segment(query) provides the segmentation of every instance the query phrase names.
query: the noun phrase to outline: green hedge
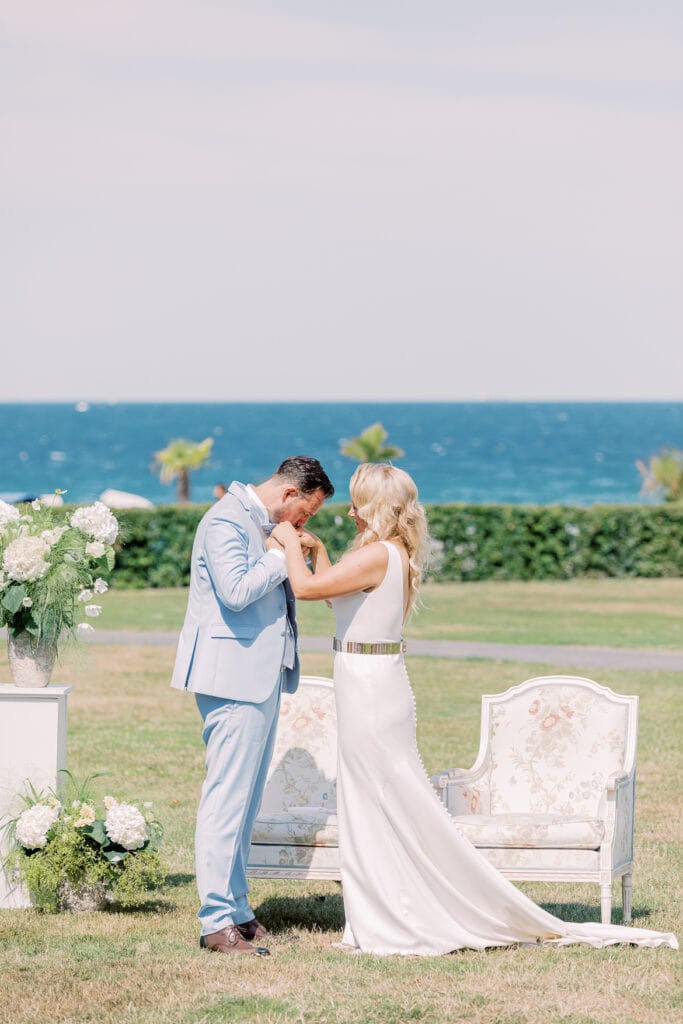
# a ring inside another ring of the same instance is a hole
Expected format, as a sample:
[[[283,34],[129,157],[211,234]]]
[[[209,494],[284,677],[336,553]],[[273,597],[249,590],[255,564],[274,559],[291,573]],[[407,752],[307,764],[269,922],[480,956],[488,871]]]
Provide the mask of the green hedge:
[[[595,506],[588,508],[564,506],[468,505],[454,504],[428,507],[430,530],[436,545],[431,574],[437,580],[485,580],[567,579],[579,576],[656,577],[683,575],[683,508],[679,506]],[[163,506],[150,510],[128,510],[116,512],[122,528],[122,543],[117,546],[117,562],[112,581],[114,586],[130,588],[183,586],[188,584],[192,541],[198,522],[209,506]],[[347,517],[348,505],[326,505],[309,524],[324,540],[333,561],[340,556],[353,536],[355,524]]]
[[[683,575],[683,508],[643,506],[595,506],[588,508],[561,506],[536,507],[518,506],[449,506],[432,506],[429,510],[430,530],[440,549],[436,576],[445,580],[517,580],[568,579],[580,576],[611,577],[658,577]]]

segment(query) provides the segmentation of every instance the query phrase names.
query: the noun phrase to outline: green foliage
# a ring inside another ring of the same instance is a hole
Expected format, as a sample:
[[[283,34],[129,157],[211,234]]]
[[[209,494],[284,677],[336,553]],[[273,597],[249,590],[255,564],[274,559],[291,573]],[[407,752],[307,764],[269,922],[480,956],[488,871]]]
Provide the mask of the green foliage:
[[[79,830],[56,827],[52,840],[44,848],[33,851],[19,851],[14,855],[13,864],[26,886],[35,907],[49,913],[57,913],[60,909],[60,889],[65,881],[75,886],[91,886],[99,882],[107,882],[110,871],[109,864],[98,855],[97,848]]]
[[[683,502],[683,451],[676,449],[664,449],[657,455],[651,456],[647,466],[639,460],[636,464],[643,479],[643,492],[648,493],[662,494],[665,502]]]
[[[405,454],[402,449],[384,443],[388,435],[382,424],[378,422],[364,429],[361,434],[343,444],[340,450],[342,454],[360,463],[379,463],[399,459]]]
[[[91,782],[103,773],[89,775],[83,782],[77,784],[70,772],[64,770],[69,798],[60,798],[54,790],[39,794],[30,783],[26,793],[21,795],[26,809],[5,825],[11,848],[6,864],[9,871],[25,884],[33,905],[40,910],[53,914],[63,909],[63,890],[66,885],[76,889],[101,885],[109,900],[126,907],[137,906],[145,902],[148,892],[164,885],[167,869],[157,850],[164,830],[148,811],[144,816],[132,805],[121,805],[112,797],[105,797],[103,815],[96,818],[95,805],[90,792]],[[121,841],[130,843],[127,847],[111,838],[108,831],[113,829],[109,815],[119,812],[119,807],[129,815],[134,814],[139,824],[135,841],[122,837]],[[29,831],[29,839],[22,830],[22,819],[36,811],[48,812],[49,817],[42,820],[43,835],[36,824]]]
[[[562,579],[581,577],[667,577],[683,575],[683,509],[674,505],[650,506],[626,505],[583,508],[564,506],[468,505],[452,504],[426,507],[435,549],[430,575],[439,581]],[[117,566],[113,578],[113,586],[132,588],[188,586],[192,545],[198,522],[210,505],[181,507],[169,506],[148,510],[123,510],[118,513],[125,541],[117,549]],[[344,553],[355,534],[354,524],[347,516],[348,504],[324,505],[307,525],[322,538],[334,562]]]
[[[121,525],[122,541],[117,550],[117,567],[111,582],[113,586],[132,588],[188,586],[189,582],[192,544],[199,521],[210,505],[187,505],[183,506],[160,506],[152,510],[142,509],[119,510],[117,514]]]
[[[669,507],[621,506],[568,507],[488,506],[447,505],[428,507],[429,530],[437,543],[437,557],[431,574],[441,580],[525,580],[568,579],[578,577],[662,577],[683,575],[683,511]]]
[[[159,471],[161,483],[168,483],[177,479],[177,502],[189,502],[190,496],[189,471],[197,469],[208,463],[214,442],[212,438],[207,438],[200,442],[193,441],[182,438],[178,438],[171,441],[165,449],[160,450],[155,453],[155,466]]]
[[[167,877],[167,867],[157,850],[147,848],[126,859],[119,867],[111,887],[111,899],[122,907],[135,907],[142,904],[150,892],[157,890],[163,886]]]

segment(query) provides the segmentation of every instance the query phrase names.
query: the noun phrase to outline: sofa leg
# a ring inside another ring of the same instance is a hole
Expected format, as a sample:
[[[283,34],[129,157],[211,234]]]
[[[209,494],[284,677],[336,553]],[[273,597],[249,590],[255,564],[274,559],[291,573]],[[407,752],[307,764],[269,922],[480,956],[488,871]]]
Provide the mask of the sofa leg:
[[[601,920],[602,924],[611,924],[611,883],[600,883],[601,897]]]
[[[623,919],[624,923],[630,923],[632,918],[632,872],[622,876],[622,893]]]

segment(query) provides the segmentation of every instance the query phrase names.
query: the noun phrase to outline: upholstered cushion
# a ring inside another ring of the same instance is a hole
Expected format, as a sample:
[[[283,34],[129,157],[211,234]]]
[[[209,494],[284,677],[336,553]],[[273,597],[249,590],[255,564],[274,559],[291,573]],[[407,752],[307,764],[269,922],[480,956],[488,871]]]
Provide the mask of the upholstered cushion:
[[[264,876],[283,877],[300,874],[304,877],[320,877],[339,878],[339,851],[337,846],[311,846],[264,844],[256,843],[251,846],[249,861],[250,872]]]
[[[604,833],[604,824],[599,819],[574,816],[566,817],[542,814],[517,814],[509,813],[497,815],[459,815],[454,818],[464,835],[476,846],[518,848],[596,849],[601,844]]]
[[[328,812],[324,807],[292,807],[283,815],[261,815],[256,819],[251,842],[271,845],[338,846],[337,816],[335,808]]]
[[[510,877],[536,879],[551,878],[558,879],[569,872],[574,875],[573,881],[578,881],[581,874],[585,874],[585,880],[597,881],[596,875],[600,866],[600,850],[595,850],[522,848],[496,847],[478,847],[480,854],[501,871],[510,872]],[[295,848],[299,849],[322,850],[326,848]]]

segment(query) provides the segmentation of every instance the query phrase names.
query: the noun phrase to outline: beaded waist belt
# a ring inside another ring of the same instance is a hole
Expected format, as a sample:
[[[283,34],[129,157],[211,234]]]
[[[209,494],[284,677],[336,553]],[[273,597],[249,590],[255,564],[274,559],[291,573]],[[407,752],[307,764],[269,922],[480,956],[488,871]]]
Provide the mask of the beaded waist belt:
[[[404,640],[392,642],[364,642],[342,641],[335,637],[333,639],[333,651],[355,654],[372,654],[376,655],[405,653],[406,648],[406,643]]]

